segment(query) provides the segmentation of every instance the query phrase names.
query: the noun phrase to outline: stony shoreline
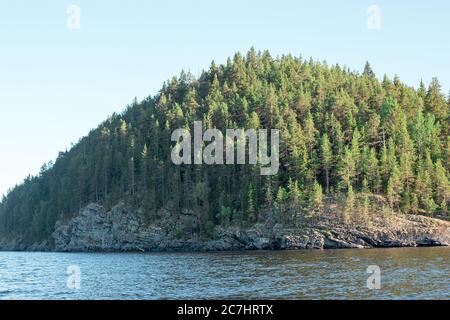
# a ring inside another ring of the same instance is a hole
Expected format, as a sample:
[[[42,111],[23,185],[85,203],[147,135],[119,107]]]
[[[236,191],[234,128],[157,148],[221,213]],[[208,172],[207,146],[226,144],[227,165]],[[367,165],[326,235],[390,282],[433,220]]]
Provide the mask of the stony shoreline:
[[[317,222],[301,226],[282,226],[269,221],[264,224],[260,223],[247,228],[235,226],[215,226],[213,240],[202,240],[195,234],[189,234],[187,227],[198,223],[196,215],[185,214],[174,216],[166,210],[155,224],[147,225],[124,204],[120,203],[108,211],[96,204],[91,204],[81,210],[77,216],[65,223],[57,221],[51,242],[36,243],[30,246],[23,245],[20,241],[0,240],[0,250],[9,251],[46,251],[69,252],[155,252],[178,251],[186,252],[211,251],[324,249],[361,248],[415,247],[422,246],[450,246],[450,222],[422,216],[413,215],[393,217],[389,223],[376,219],[369,225],[348,225],[341,223],[333,216],[324,217]]]

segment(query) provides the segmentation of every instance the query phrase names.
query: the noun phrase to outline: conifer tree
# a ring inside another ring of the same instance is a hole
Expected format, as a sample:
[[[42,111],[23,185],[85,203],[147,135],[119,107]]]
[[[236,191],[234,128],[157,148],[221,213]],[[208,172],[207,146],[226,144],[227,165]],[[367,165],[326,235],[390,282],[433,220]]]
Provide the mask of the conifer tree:
[[[325,179],[326,185],[325,192],[329,194],[330,176],[330,172],[332,161],[332,153],[329,138],[328,140],[328,136],[326,133],[322,136],[321,145],[321,157],[322,167],[325,173]]]
[[[399,207],[400,195],[401,195],[402,187],[401,179],[399,169],[395,166],[393,166],[391,174],[388,182],[387,189],[387,198],[392,209],[395,209]]]
[[[291,179],[289,179],[288,188],[288,198],[295,214],[301,209],[301,201],[302,197],[298,184],[298,182]]]
[[[425,109],[433,114],[439,119],[445,120],[448,115],[449,108],[444,96],[441,91],[441,86],[437,78],[433,78],[429,86],[425,100]]]
[[[434,179],[436,183],[436,201],[440,208],[443,213],[447,213],[449,205],[450,199],[450,185],[448,179],[447,174],[442,164],[441,160],[438,160],[435,165]]]
[[[317,181],[315,181],[312,187],[311,195],[310,198],[309,211],[309,216],[315,219],[321,214],[324,203],[322,187]]]
[[[346,146],[345,148],[343,157],[341,163],[340,171],[340,175],[342,182],[342,186],[348,190],[352,187],[355,174],[355,164],[351,150]]]
[[[255,194],[254,188],[252,184],[251,183],[248,187],[247,192],[247,199],[246,214],[248,222],[252,223],[256,221],[256,209],[254,200]]]
[[[364,68],[363,75],[364,75],[370,78],[374,78],[375,76],[375,74],[372,69],[368,61],[367,61]]]
[[[345,205],[343,211],[343,220],[345,224],[349,224],[353,216],[355,207],[355,194],[351,185],[349,185],[346,196]]]
[[[361,198],[361,208],[359,209],[361,217],[362,223],[368,225],[370,224],[370,209],[369,192],[370,192],[369,188],[369,184],[366,178],[365,180],[364,178],[363,183]]]
[[[288,197],[288,194],[284,187],[279,187],[277,192],[276,199],[276,207],[279,213],[280,219],[280,221],[283,225],[286,221],[285,217],[286,213],[286,201]]]

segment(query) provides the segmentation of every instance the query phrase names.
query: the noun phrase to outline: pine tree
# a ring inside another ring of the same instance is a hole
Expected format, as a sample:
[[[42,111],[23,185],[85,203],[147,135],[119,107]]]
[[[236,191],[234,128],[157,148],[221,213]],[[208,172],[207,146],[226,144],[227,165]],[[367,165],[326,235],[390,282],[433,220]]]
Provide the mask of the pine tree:
[[[364,68],[363,75],[366,76],[370,78],[374,78],[375,76],[375,74],[372,69],[368,61],[367,61]]]
[[[355,164],[351,150],[346,146],[345,148],[344,155],[341,162],[340,171],[340,176],[342,181],[343,187],[347,188],[347,190],[349,190],[351,186],[352,187],[355,174]]]
[[[450,203],[450,186],[447,175],[446,171],[443,166],[441,160],[438,160],[435,165],[434,179],[436,183],[436,200],[439,205],[440,209],[445,213],[448,211],[448,207]]]
[[[449,108],[444,96],[441,91],[441,86],[437,78],[433,78],[429,86],[425,100],[425,110],[426,110],[434,114],[439,119],[445,120],[448,115]]]
[[[349,224],[354,213],[355,205],[355,194],[351,185],[349,185],[347,192],[344,209],[343,210],[343,220],[345,224]]]
[[[391,208],[394,209],[399,207],[400,195],[402,190],[402,186],[400,177],[400,173],[396,165],[392,170],[392,172],[389,179],[387,187],[387,198],[389,202]]]
[[[314,121],[310,112],[308,112],[305,121],[304,128],[304,132],[305,142],[308,148],[309,153],[309,157],[311,158],[313,149],[316,145],[316,135],[317,131],[314,124]]]
[[[288,198],[290,202],[290,204],[295,214],[299,213],[298,212],[301,208],[301,200],[302,196],[298,185],[298,181],[294,181],[291,179],[289,179],[288,188]]]
[[[427,91],[424,83],[422,79],[421,79],[419,87],[418,92],[419,97],[423,99],[421,100],[425,100],[426,95]]]
[[[321,215],[322,209],[324,205],[322,186],[316,181],[315,181],[312,187],[311,196],[310,194],[309,212],[309,216],[315,219],[319,216]]]
[[[141,170],[140,168],[141,175],[142,189],[145,190],[147,189],[148,185],[148,177],[147,179],[148,173],[148,149],[147,144],[144,144],[144,146],[141,153]]]
[[[364,222],[366,225],[370,225],[370,211],[369,190],[369,185],[367,179],[363,179],[363,184],[361,198],[361,207],[359,210],[361,214],[361,218],[363,224]]]
[[[254,188],[252,184],[249,184],[247,191],[247,198],[246,196],[247,201],[246,210],[247,221],[253,224],[256,220],[256,209],[254,200],[255,196],[255,193]]]
[[[431,198],[432,194],[432,188],[429,171],[425,169],[423,165],[419,165],[417,176],[415,183],[415,193],[418,197],[419,201],[419,206],[425,207],[428,200]]]
[[[360,134],[358,129],[356,127],[353,132],[351,144],[351,154],[352,160],[354,164],[354,175],[358,180],[359,174],[360,176],[361,158],[360,144],[359,142],[360,138]]]
[[[287,192],[283,187],[279,187],[277,192],[276,199],[276,207],[280,217],[280,221],[283,225],[286,221],[285,217],[286,213],[286,201],[288,197],[288,193]]]
[[[326,133],[322,136],[321,145],[321,155],[322,167],[325,173],[325,177],[326,185],[325,192],[329,194],[330,176],[330,172],[332,161],[333,156],[332,153],[329,138],[328,140],[328,136]]]
[[[272,210],[273,209],[273,205],[274,197],[272,187],[272,183],[269,177],[268,182],[266,187],[265,198],[265,203],[267,204],[268,208]]]
[[[379,165],[377,157],[375,148],[371,148],[368,160],[367,175],[367,179],[370,187],[369,189],[373,192],[379,192],[381,183],[381,178],[379,175],[378,169]]]

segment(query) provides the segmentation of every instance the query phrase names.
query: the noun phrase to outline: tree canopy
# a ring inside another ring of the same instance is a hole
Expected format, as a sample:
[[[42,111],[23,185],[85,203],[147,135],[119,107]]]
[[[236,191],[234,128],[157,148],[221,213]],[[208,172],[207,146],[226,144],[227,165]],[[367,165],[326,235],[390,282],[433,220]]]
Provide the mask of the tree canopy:
[[[27,243],[49,239],[56,221],[71,218],[84,206],[93,201],[108,208],[122,200],[134,207],[150,222],[158,219],[160,208],[168,208],[175,213],[190,211],[199,216],[202,223],[200,233],[210,237],[214,225],[231,223],[250,224],[262,219],[261,211],[270,207],[279,223],[291,223],[302,210],[307,217],[319,215],[325,197],[341,194],[345,196],[346,214],[354,212],[359,201],[367,209],[367,198],[359,195],[371,193],[385,197],[392,209],[397,212],[447,216],[450,202],[449,175],[450,144],[448,119],[450,104],[443,94],[438,80],[434,78],[427,90],[423,84],[417,89],[402,84],[398,78],[379,81],[367,62],[362,73],[354,72],[345,67],[307,60],[289,55],[273,58],[268,51],[260,52],[251,49],[245,56],[239,53],[220,66],[214,63],[197,78],[184,71],[164,84],[158,94],[130,104],[122,114],[114,114],[83,138],[68,151],[60,153],[54,164],[45,165],[37,176],[27,178],[8,193],[0,203],[0,235],[19,237]],[[172,143],[170,137],[174,129],[191,128],[196,120],[203,121],[204,128],[263,128],[280,130],[280,170],[276,176],[260,176],[258,166],[248,165],[174,165],[170,158]]]

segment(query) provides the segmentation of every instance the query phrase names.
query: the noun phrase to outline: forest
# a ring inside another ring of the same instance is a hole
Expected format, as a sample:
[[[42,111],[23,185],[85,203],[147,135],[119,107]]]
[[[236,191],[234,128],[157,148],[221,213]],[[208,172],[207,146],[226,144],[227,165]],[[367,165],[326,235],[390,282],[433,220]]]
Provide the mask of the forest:
[[[345,220],[351,222],[354,216],[363,213],[367,218],[376,213],[371,208],[371,195],[382,197],[394,214],[419,214],[448,219],[450,202],[449,173],[450,156],[449,121],[450,97],[444,94],[438,79],[433,78],[427,87],[422,81],[416,88],[405,85],[397,76],[377,78],[368,62],[359,73],[346,67],[287,55],[272,57],[268,51],[259,52],[252,48],[245,54],[237,53],[221,65],[214,63],[197,78],[185,71],[165,82],[158,93],[139,102],[135,100],[120,114],[113,114],[67,151],[60,152],[55,162],[45,164],[37,176],[30,176],[9,191],[0,202],[0,236],[21,239],[25,244],[49,239],[58,220],[65,221],[76,215],[80,209],[92,202],[111,208],[120,201],[124,201],[142,215],[149,224],[159,218],[161,208],[168,208],[175,214],[192,212],[200,217],[201,224],[199,232],[206,237],[212,237],[214,226],[234,224],[248,226],[263,219],[262,210],[269,210],[280,224],[292,224],[301,216],[311,218],[320,214],[325,200],[338,197],[345,203]],[[263,129],[280,129],[279,172],[272,176],[261,176],[259,165],[176,165],[171,160],[171,133],[178,128],[193,129],[194,121],[202,121],[204,129],[216,128],[224,132],[227,128]]]

